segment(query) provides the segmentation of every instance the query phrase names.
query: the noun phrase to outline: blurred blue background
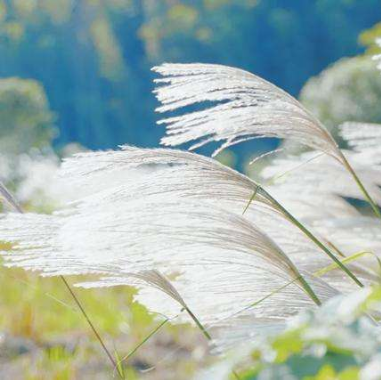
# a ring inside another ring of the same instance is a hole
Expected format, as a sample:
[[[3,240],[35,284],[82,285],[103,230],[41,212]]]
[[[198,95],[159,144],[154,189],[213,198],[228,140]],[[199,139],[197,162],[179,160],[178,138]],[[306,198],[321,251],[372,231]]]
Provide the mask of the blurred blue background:
[[[94,149],[112,148],[125,143],[147,147],[157,146],[164,130],[154,124],[160,116],[153,113],[157,104],[152,92],[153,88],[151,66],[166,62],[199,62],[224,64],[244,68],[269,80],[296,96],[308,79],[342,57],[359,55],[364,52],[370,38],[359,39],[361,32],[372,27],[381,20],[381,1],[375,0],[98,0],[0,0],[0,77],[4,78],[0,86],[0,138],[6,137],[24,123],[29,132],[35,126],[36,132],[19,150],[52,142],[57,150],[74,141],[87,148]],[[274,145],[273,141],[254,141],[233,149],[242,158],[246,152],[259,151]],[[13,115],[24,112],[25,119],[15,121],[6,113],[14,109]],[[4,83],[11,76],[34,81]],[[14,92],[4,96],[4,90]],[[32,113],[40,116],[31,120]]]

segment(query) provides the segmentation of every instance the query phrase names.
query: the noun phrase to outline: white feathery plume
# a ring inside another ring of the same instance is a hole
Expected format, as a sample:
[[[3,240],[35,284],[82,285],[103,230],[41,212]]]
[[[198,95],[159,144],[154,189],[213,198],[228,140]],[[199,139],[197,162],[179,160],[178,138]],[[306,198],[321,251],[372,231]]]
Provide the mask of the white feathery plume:
[[[252,325],[267,319],[276,325],[313,302],[295,283],[250,310],[244,308],[298,277],[292,262],[299,268],[320,299],[324,300],[338,292],[325,282],[307,275],[332,263],[284,217],[260,189],[253,205],[242,218],[240,214],[256,186],[255,182],[209,158],[186,152],[162,149],[153,150],[123,147],[122,151],[80,154],[64,162],[61,176],[64,181],[81,187],[124,174],[139,173],[129,182],[113,181],[91,191],[89,196],[79,200],[69,208],[51,216],[33,215],[21,216],[9,215],[0,221],[0,238],[13,242],[13,251],[5,254],[8,265],[41,271],[43,275],[88,274],[93,273],[101,275],[101,280],[85,284],[90,287],[136,284],[136,274],[156,269],[170,278],[174,288],[189,305],[202,322],[216,328],[229,326],[233,329],[235,320],[247,315]],[[136,298],[153,310],[169,315],[178,314],[178,300],[152,289],[142,288]],[[330,284],[342,289],[342,283],[348,283],[337,270],[324,277]],[[253,222],[265,230],[266,235],[257,229]],[[279,311],[279,300],[283,301]]]
[[[312,152],[295,157],[289,157],[275,160],[273,165],[266,168],[263,172],[263,176],[268,179],[273,179],[275,174],[274,185],[268,187],[278,200],[290,210],[331,247],[347,257],[361,251],[367,251],[380,257],[381,233],[378,220],[370,217],[362,217],[357,210],[339,196],[358,198],[362,199],[362,194],[355,185],[351,178],[346,177],[343,168],[334,160],[328,157],[316,156]],[[378,272],[374,273],[375,266],[379,267],[375,256],[367,255],[356,261],[356,275],[366,284],[374,282],[378,276]],[[380,196],[377,179],[380,180],[379,172],[374,169],[368,169],[363,164],[359,165],[355,164],[355,168],[361,171],[364,182],[376,201],[380,202]],[[337,277],[338,273],[330,272],[326,277],[330,284],[344,292],[349,291],[347,282],[343,282]],[[287,247],[287,243],[278,240],[271,231],[271,226],[264,226],[265,220],[259,224],[271,235],[302,270],[302,262],[295,262],[291,252]],[[319,258],[314,255],[310,260],[309,266]],[[298,252],[300,251],[302,241],[295,237],[299,244]],[[284,236],[293,237],[294,233],[290,231]],[[311,254],[314,248],[309,248],[304,252]],[[291,168],[298,168],[299,173],[294,173]],[[285,175],[276,177],[280,173],[285,173]],[[298,254],[299,260],[304,254]],[[308,160],[313,156],[316,160]],[[325,267],[321,262],[318,266]],[[356,154],[351,153],[351,157]]]
[[[101,188],[95,188],[85,197],[78,196],[79,207],[84,207],[89,204],[112,203],[119,201],[159,196],[163,195],[184,198],[200,199],[218,203],[233,203],[232,207],[241,215],[254,191],[257,191],[256,201],[269,207],[279,212],[254,181],[249,178],[211,158],[184,151],[165,149],[146,149],[129,146],[122,146],[120,151],[110,151],[79,154],[64,161],[60,174],[61,181],[68,183],[74,183],[80,188],[96,181],[103,183],[108,179],[123,173],[130,175],[130,180],[121,184],[109,183]]]
[[[311,202],[317,202],[316,197],[325,202],[318,202],[319,208],[314,208],[318,214],[323,211],[329,215],[335,213],[337,217],[344,213],[353,215],[353,208],[339,200],[336,196],[340,196],[364,200],[364,195],[360,190],[352,177],[348,176],[347,172],[343,166],[329,156],[316,156],[316,152],[310,152],[295,156],[291,156],[283,158],[275,159],[272,164],[264,169],[262,175],[266,181],[272,180],[278,188],[269,186],[270,191],[278,196],[280,202],[288,205],[286,197],[297,197],[306,203]],[[361,174],[361,179],[371,196],[377,204],[381,205],[381,192],[379,188],[381,184],[381,171],[376,168],[370,168],[358,159],[357,155],[348,151],[346,154],[350,159],[356,171]],[[296,167],[298,168],[295,172],[291,169]],[[336,204],[336,207],[332,210],[329,209]],[[284,172],[285,176],[278,176]],[[293,212],[299,216],[297,212]]]
[[[256,225],[261,227],[282,249],[302,273],[314,273],[319,271],[332,265],[332,261],[328,257],[323,255],[318,247],[299,230],[289,222],[285,221],[283,217],[275,214],[270,210],[257,207],[249,209],[247,217]],[[366,250],[359,247],[360,241],[358,245],[351,247],[347,245],[342,247],[338,240],[332,240],[332,235],[326,235],[326,231],[320,228],[320,224],[312,224],[315,219],[306,222],[307,227],[323,242],[335,252],[337,256],[343,260],[359,251]],[[342,271],[338,268],[322,274],[321,278],[333,287],[341,292],[349,292],[357,289],[356,285],[352,282],[348,282],[347,278],[342,276]],[[375,259],[370,256],[365,256],[368,265],[364,268],[358,265],[358,258],[355,262],[347,264],[350,269],[363,284],[367,285],[373,283],[376,279],[374,272]],[[361,217],[357,211],[355,217]],[[335,220],[326,217],[327,221]],[[299,205],[299,210],[304,207]]]
[[[371,123],[347,122],[339,126],[341,135],[356,152],[362,152],[367,149],[380,148],[381,144],[381,124]]]
[[[3,253],[7,265],[40,271],[44,275],[55,275],[97,273],[104,275],[99,285],[129,284],[127,274],[156,269],[168,276],[178,275],[173,283],[175,287],[201,320],[211,323],[227,317],[234,309],[238,310],[299,276],[289,259],[273,241],[243,217],[230,213],[211,204],[195,203],[182,200],[159,197],[156,202],[133,201],[114,204],[114,208],[108,207],[106,211],[100,206],[89,211],[79,209],[72,212],[58,213],[52,216],[9,214],[0,221],[0,239],[12,242],[12,252]],[[309,300],[299,286],[291,285],[291,289],[298,295],[294,300]],[[277,307],[268,305],[261,313],[276,314]],[[293,306],[288,313],[286,305],[280,314],[287,316],[295,311]],[[168,313],[165,303],[159,312]],[[332,289],[324,283],[325,289]],[[153,298],[153,304],[158,298]]]
[[[198,141],[191,149],[197,148],[212,141],[226,141],[216,153],[222,149],[240,142],[260,137],[275,137],[295,140],[305,145],[325,152],[341,161],[342,157],[335,142],[329,133],[313,115],[309,112],[294,98],[281,89],[259,77],[240,69],[220,65],[204,64],[164,64],[152,69],[163,76],[154,82],[164,85],[155,90],[156,95],[162,106],[156,110],[162,112],[172,111],[200,103],[206,103],[205,109],[159,121],[167,125],[167,136],[161,140],[164,145],[175,146],[192,141]]]
[[[343,138],[354,151],[353,155],[355,156],[356,160],[371,168],[378,169],[381,173],[381,124],[369,123],[347,122],[340,126],[340,133]],[[379,182],[381,182],[380,176],[378,176]]]
[[[204,250],[199,249],[204,245],[222,250],[250,253],[254,250],[264,259],[286,271],[290,266],[287,258],[274,242],[244,218],[213,205],[200,202],[194,203],[183,200],[179,205],[178,200],[161,197],[155,200],[134,200],[121,203],[117,202],[111,207],[96,206],[91,210],[76,210],[60,212],[53,215],[31,214],[7,214],[1,220],[0,240],[14,243],[14,253],[4,255],[9,262],[25,266],[34,266],[45,275],[67,270],[60,267],[63,261],[68,261],[68,275],[72,273],[73,264],[86,265],[113,265],[122,261],[125,266],[135,271],[142,271],[151,266],[158,265],[173,269],[184,263],[192,263],[197,257],[206,262]],[[188,251],[184,254],[174,255],[183,245],[187,245]],[[33,255],[28,259],[30,253],[40,253],[37,257]]]
[[[344,217],[333,219],[329,219],[316,220],[313,224],[314,228],[323,236],[345,253],[353,253],[363,251],[375,254],[377,257],[381,258],[381,227],[377,218],[370,217],[358,216],[356,217]],[[370,264],[369,267],[374,269],[375,264],[372,257],[368,256],[363,258]],[[377,268],[377,272],[379,273],[381,269]]]
[[[223,207],[229,211],[241,215],[254,191],[256,192],[255,200],[245,214],[246,218],[265,229],[266,233],[285,250],[287,255],[292,255],[296,264],[306,271],[314,271],[329,264],[332,260],[324,255],[319,248],[288,220],[288,216],[284,212],[254,181],[212,159],[192,153],[182,151],[165,149],[144,149],[128,146],[123,146],[121,151],[115,151],[80,154],[65,161],[63,165],[61,176],[64,182],[77,183],[85,187],[94,180],[94,176],[102,182],[103,174],[105,178],[111,178],[114,173],[137,171],[148,166],[151,170],[142,172],[131,181],[97,192],[81,200],[77,203],[78,208],[91,210],[98,205],[112,208],[115,203],[131,200],[148,200],[153,197],[174,197],[180,199],[202,200]],[[304,254],[309,252],[313,253],[308,257]],[[289,237],[293,237],[292,242]],[[316,256],[316,260],[312,260]]]
[[[163,144],[173,146],[193,141],[198,141],[191,150],[213,141],[226,141],[215,154],[227,147],[237,143],[259,137],[275,137],[293,140],[311,148],[321,151],[338,160],[353,178],[377,217],[381,219],[381,212],[352,166],[339,148],[332,136],[322,124],[294,98],[274,85],[248,72],[238,69],[219,65],[201,64],[164,64],[152,69],[163,76],[155,82],[163,85],[155,90],[158,99],[163,105],[156,110],[160,112],[173,111],[189,106],[205,102],[208,106],[203,110],[180,115],[158,122],[167,124],[167,136],[161,140]]]

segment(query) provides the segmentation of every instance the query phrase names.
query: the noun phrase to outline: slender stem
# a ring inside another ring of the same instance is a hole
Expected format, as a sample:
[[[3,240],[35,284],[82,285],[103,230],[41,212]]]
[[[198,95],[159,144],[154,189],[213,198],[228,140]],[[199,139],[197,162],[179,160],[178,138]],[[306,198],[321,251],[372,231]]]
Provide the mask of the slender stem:
[[[166,324],[168,323],[170,319],[168,318],[167,318],[159,324],[152,332],[150,332],[148,336],[147,336],[133,349],[124,357],[121,359],[119,363],[121,363],[127,360],[133,356],[138,350],[141,347],[155,334]]]
[[[271,292],[255,302],[227,317],[229,318],[233,317],[243,312],[256,306],[261,303],[265,300],[280,292],[289,286],[300,280],[300,276],[297,277],[276,289]],[[316,271],[312,275],[320,277],[329,272],[335,269],[336,264],[332,264],[328,266]],[[350,262],[357,259],[362,256],[366,254],[373,254],[370,252],[359,252],[361,253],[356,253],[350,256],[343,259],[343,262]]]
[[[105,344],[97,330],[88,316],[86,312],[78,298],[66,280],[64,276],[60,276],[61,279],[70,293],[78,307],[82,313],[85,319],[98,340],[103,349],[108,357],[114,368],[115,370],[116,368],[121,379],[123,376],[120,371],[113,357],[107,348]]]
[[[289,212],[276,200],[266,191],[262,187],[261,189],[269,200],[274,203],[275,206],[295,225],[309,238],[320,248],[340,267],[358,286],[362,287],[364,286],[358,278],[338,259],[320,240],[301,223]]]
[[[101,337],[86,312],[84,308],[71,287],[66,280],[65,276],[59,276],[65,285],[84,317],[106,354],[115,369],[116,365],[117,367],[116,363]],[[22,214],[25,212],[21,206],[16,200],[13,196],[4,185],[0,181],[0,192],[4,197],[9,204],[14,208],[16,212]],[[121,380],[123,377],[119,369],[117,369]]]
[[[370,195],[352,167],[343,153],[341,151],[341,156],[343,160],[343,163],[346,168],[350,173],[360,189],[368,203],[369,203],[374,213],[377,217],[381,219],[381,213],[379,208]]]
[[[288,257],[287,256],[287,261],[292,270],[300,281],[300,282],[302,286],[306,292],[317,305],[319,306],[321,305],[321,301],[308,283],[299,271],[298,269]],[[251,204],[254,200],[256,196],[262,187],[258,185],[246,206],[243,212],[243,214],[245,213]]]
[[[257,186],[254,191],[244,210],[242,214],[243,215],[245,214],[251,204],[254,200],[258,192],[259,188],[258,186]]]
[[[212,339],[211,335],[208,332],[205,328],[193,313],[187,306],[183,306],[186,311],[194,321],[199,328],[203,333],[208,340],[211,341]],[[236,372],[233,368],[232,373],[238,381],[240,378],[237,372]]]
[[[296,271],[296,275],[298,275],[298,278],[303,287],[307,293],[311,298],[317,306],[320,306],[322,304],[320,300],[313,290],[312,289],[308,282],[305,279],[300,273],[299,271]]]
[[[196,324],[203,333],[208,340],[212,340],[212,338],[208,332],[205,328],[193,313],[187,306],[184,306],[184,308]]]

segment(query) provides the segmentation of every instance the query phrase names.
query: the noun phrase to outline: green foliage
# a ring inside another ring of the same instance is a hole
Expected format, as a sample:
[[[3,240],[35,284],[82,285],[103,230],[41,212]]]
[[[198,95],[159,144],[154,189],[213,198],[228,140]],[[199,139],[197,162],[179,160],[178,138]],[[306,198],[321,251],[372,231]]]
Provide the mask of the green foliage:
[[[243,379],[360,379],[377,379],[381,376],[380,369],[376,366],[381,356],[381,341],[379,328],[371,316],[379,308],[381,301],[381,290],[378,286],[372,289],[364,289],[348,296],[339,296],[327,302],[320,308],[313,311],[305,311],[291,321],[284,331],[276,335],[269,335],[266,340],[256,340],[253,345],[249,359],[234,368]]]
[[[353,58],[342,59],[324,71],[318,76],[310,79],[304,87],[301,92],[300,98],[303,104],[310,110],[329,128],[335,133],[335,128],[340,124],[347,121],[370,122],[381,123],[381,110],[379,106],[381,102],[381,76],[374,62],[367,55]]]
[[[380,53],[380,49],[379,45],[375,42],[376,40],[377,39],[381,37],[381,22],[379,22],[371,28],[362,32],[359,37],[359,39],[360,43],[368,48],[367,51],[368,54],[378,54]]]
[[[26,80],[18,78],[9,78],[5,79],[0,79],[0,151],[2,154],[7,153],[23,153],[29,151],[31,147],[40,148],[50,145],[54,133],[53,124],[54,118],[53,114],[50,110],[44,90],[39,83],[33,80]]]
[[[109,379],[113,377],[113,370],[94,336],[59,278],[42,278],[37,275],[18,270],[1,268],[0,273],[0,346],[1,356],[6,362],[6,367],[1,367],[2,376],[24,379],[70,379],[83,378],[90,379],[99,378]],[[156,319],[142,306],[133,301],[134,289],[127,287],[115,287],[110,289],[74,290],[111,351],[117,350],[121,360],[127,354],[163,320],[161,316]],[[142,377],[141,370],[155,366],[149,374],[153,378],[169,378],[174,375],[178,378],[188,378],[193,374],[201,359],[192,357],[192,349],[197,347],[200,334],[188,326],[173,326],[167,324],[128,361],[123,362],[123,370],[127,379],[135,379]],[[68,280],[72,284],[80,279],[73,277]],[[4,245],[0,245],[1,250],[7,249]],[[168,353],[177,353],[167,358]],[[9,346],[14,340],[16,345]]]

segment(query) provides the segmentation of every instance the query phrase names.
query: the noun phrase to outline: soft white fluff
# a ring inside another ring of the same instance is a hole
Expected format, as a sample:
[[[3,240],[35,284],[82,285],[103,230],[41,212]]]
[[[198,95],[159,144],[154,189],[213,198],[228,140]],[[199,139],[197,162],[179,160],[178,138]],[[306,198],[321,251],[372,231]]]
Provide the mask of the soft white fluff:
[[[280,201],[288,205],[286,198],[299,198],[304,204],[314,203],[315,213],[323,213],[327,216],[336,214],[338,216],[344,214],[355,215],[353,208],[339,200],[337,196],[347,197],[364,200],[364,196],[356,183],[345,168],[339,163],[328,155],[317,155],[316,152],[309,152],[298,156],[291,156],[275,159],[272,164],[263,170],[262,175],[267,182],[275,184],[275,187],[269,187],[274,192],[278,195]],[[348,151],[346,155],[361,179],[365,187],[376,203],[381,204],[381,192],[379,188],[381,184],[381,169],[374,167],[370,167],[361,160],[356,153]],[[300,211],[303,213],[303,206]]]
[[[131,181],[100,190],[78,202],[78,208],[91,210],[99,205],[104,209],[111,208],[116,202],[135,201],[149,202],[151,198],[168,197],[182,201],[189,200],[207,202],[241,216],[258,185],[252,180],[212,159],[192,153],[166,149],[142,149],[125,145],[121,151],[116,151],[81,154],[63,163],[62,177],[65,182],[76,182],[85,186],[95,178],[110,178],[115,173],[130,172],[149,166],[151,170],[142,172]],[[332,260],[285,217],[260,189],[244,217],[256,225],[261,227],[272,240],[276,242],[302,271],[313,272],[331,264]],[[334,285],[339,289],[347,289],[353,286],[340,276],[341,269],[327,274],[326,278],[335,279]],[[326,197],[333,200],[331,207],[337,204],[336,210],[352,209],[338,197]],[[297,209],[305,210],[305,206],[300,202],[299,193],[289,191],[294,194]],[[277,187],[273,187],[274,193],[284,196]],[[316,204],[310,204],[310,211],[316,211]],[[320,197],[316,191],[312,202]],[[325,208],[318,208],[323,214]]]
[[[284,320],[306,306],[312,306],[313,302],[297,282],[291,284],[282,291],[265,300],[253,309],[245,309],[251,304],[266,297],[273,291],[295,280],[298,275],[292,262],[295,261],[318,296],[324,300],[338,292],[334,288],[308,274],[332,262],[318,250],[260,193],[246,214],[241,215],[256,186],[253,181],[211,159],[187,152],[158,149],[154,150],[125,147],[120,151],[79,154],[64,162],[60,180],[80,187],[133,172],[130,182],[110,181],[96,189],[92,187],[87,197],[80,196],[71,206],[51,216],[34,214],[5,214],[0,221],[0,239],[13,242],[13,250],[3,253],[7,265],[38,271],[47,276],[75,274],[97,274],[100,280],[81,285],[87,287],[99,287],[121,285],[133,285],[140,289],[137,299],[153,310],[170,316],[177,315],[185,302],[202,323],[220,332],[239,328],[241,317],[253,326],[267,320],[273,324],[283,324]],[[264,227],[270,234],[265,234],[257,225]],[[180,319],[190,320],[184,312]],[[280,242],[286,249],[287,253],[278,246]]]
[[[340,126],[340,132],[342,137],[346,140],[348,144],[354,151],[353,156],[355,156],[356,160],[369,168],[377,170],[381,173],[381,124],[351,122],[347,122]],[[376,178],[379,185],[381,182],[381,177],[379,174]]]
[[[339,254],[348,256],[361,251],[368,251],[372,253],[356,260],[356,273],[360,279],[365,276],[370,282],[377,280],[380,272],[379,265],[376,256],[381,257],[381,226],[378,218],[364,217],[357,210],[341,197],[348,197],[363,200],[363,196],[353,180],[338,162],[327,156],[317,155],[313,152],[304,154],[277,159],[263,171],[263,175],[267,181],[271,181],[272,185],[268,187],[273,195],[321,238],[331,247],[333,251],[339,250]],[[376,166],[370,167],[365,165],[363,161],[363,155],[360,160],[358,156],[363,153],[359,152],[348,152],[347,154],[369,192],[377,203],[381,202],[379,185],[381,180],[380,171]],[[340,281],[340,274],[329,273],[328,277],[330,284],[344,291],[349,291],[345,282]],[[288,254],[292,259],[292,254],[282,242],[276,241]],[[274,237],[268,227],[265,232]],[[308,249],[308,253],[312,253],[312,249]],[[313,258],[317,258],[314,254]]]
[[[166,276],[174,277],[173,284],[185,301],[203,322],[214,323],[245,307],[295,278],[296,274],[289,260],[282,250],[266,235],[244,218],[212,205],[160,197],[155,201],[151,198],[149,202],[139,201],[116,202],[112,209],[109,205],[105,211],[101,206],[87,210],[81,209],[49,216],[33,214],[10,214],[0,219],[0,239],[15,243],[12,251],[4,253],[6,264],[40,271],[44,276],[97,273],[103,274],[103,280],[91,286],[131,284],[131,273],[138,274],[144,271],[157,269]],[[257,315],[278,318],[295,314],[297,307],[313,304],[298,285],[292,285],[287,289],[295,296],[284,302],[281,309],[276,304],[264,303],[256,310]],[[148,306],[159,312],[167,314],[178,314],[179,304],[166,297],[160,297],[155,293],[143,293],[141,297]],[[335,292],[323,282],[315,281],[312,286],[323,299]]]
[[[336,143],[326,129],[295,99],[281,89],[259,77],[240,69],[220,65],[202,64],[164,64],[152,69],[164,77],[156,80],[160,86],[156,90],[157,99],[163,104],[156,111],[163,112],[176,110],[206,102],[206,106],[201,110],[166,119],[159,122],[167,124],[167,136],[162,139],[162,144],[174,146],[188,142],[196,142],[192,148],[196,148],[212,141],[225,141],[219,150],[243,141],[260,137],[275,137],[295,140],[300,143],[327,153],[337,158],[341,159]]]

